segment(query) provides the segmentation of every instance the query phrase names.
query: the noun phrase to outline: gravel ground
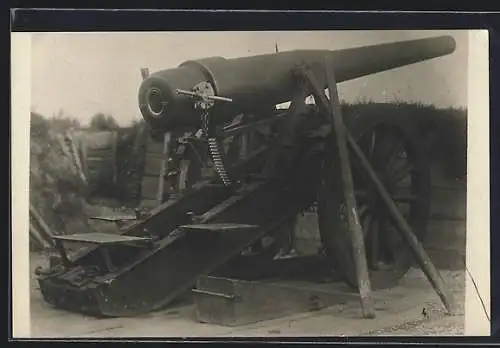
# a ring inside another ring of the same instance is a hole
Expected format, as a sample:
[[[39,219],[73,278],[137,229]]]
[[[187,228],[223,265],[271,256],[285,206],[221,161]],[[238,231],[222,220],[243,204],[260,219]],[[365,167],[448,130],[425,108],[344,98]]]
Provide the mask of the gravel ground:
[[[373,293],[376,309],[376,318],[371,320],[361,319],[359,302],[355,301],[342,305],[337,305],[317,311],[297,314],[286,317],[233,328],[199,323],[193,319],[193,306],[189,304],[134,318],[97,319],[52,308],[44,301],[37,287],[37,283],[32,280],[31,303],[31,337],[91,337],[95,338],[106,337],[242,337],[347,336],[401,336],[464,335],[464,271],[442,271],[442,276],[454,296],[458,307],[457,313],[452,316],[446,315],[438,298],[420,270],[412,269],[397,287],[379,291]],[[33,255],[32,270],[39,264],[45,262],[40,256]],[[427,315],[421,314],[424,307]]]
[[[367,333],[370,335],[395,336],[449,336],[464,335],[465,313],[465,271],[450,271],[442,270],[441,274],[454,298],[456,306],[456,313],[453,315],[448,315],[444,313],[442,305],[436,296],[433,301],[425,304],[427,315],[417,319],[408,321],[402,324]],[[425,282],[425,276],[421,270],[417,269],[412,269],[407,276],[408,279],[420,279]]]

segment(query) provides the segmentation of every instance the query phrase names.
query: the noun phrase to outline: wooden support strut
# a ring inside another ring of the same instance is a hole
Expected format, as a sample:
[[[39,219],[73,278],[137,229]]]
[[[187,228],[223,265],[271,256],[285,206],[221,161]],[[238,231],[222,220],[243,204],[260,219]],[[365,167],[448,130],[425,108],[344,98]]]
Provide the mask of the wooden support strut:
[[[360,295],[363,318],[375,318],[375,311],[371,293],[371,287],[368,269],[365,249],[363,232],[358,213],[350,162],[344,130],[341,111],[336,82],[332,69],[326,64],[325,66],[328,80],[330,103],[309,69],[304,70],[304,74],[313,89],[313,94],[317,102],[321,102],[324,108],[330,111],[330,121],[335,132],[339,152],[341,175],[343,184],[345,201],[348,218],[349,228],[351,232],[351,238],[357,277],[358,289]]]
[[[83,183],[86,185],[88,184],[87,179],[84,173],[83,167],[79,152],[75,143],[75,141],[71,133],[67,132],[65,135],[69,147],[71,152],[73,161],[77,170],[77,173],[80,177]],[[116,169],[115,167],[114,174],[116,177]],[[114,143],[116,147],[116,142],[114,142]]]
[[[376,187],[389,212],[394,219],[397,225],[397,230],[410,247],[420,267],[433,287],[449,314],[455,313],[455,305],[451,293],[449,293],[445,283],[436,267],[432,262],[422,245],[395,204],[388,192],[378,177],[361,149],[346,129],[346,135],[348,143],[359,159],[363,168],[366,170],[370,179]]]
[[[157,201],[158,205],[163,203],[164,192],[165,178],[168,171],[168,160],[170,153],[169,147],[171,140],[171,136],[170,131],[164,134],[163,146],[162,157],[161,168],[159,178],[157,196]]]
[[[420,267],[433,287],[443,304],[449,314],[454,313],[455,309],[453,298],[449,292],[439,272],[431,260],[420,242],[395,204],[387,190],[382,183],[363,152],[341,120],[337,125],[342,129],[348,144],[352,150],[359,159],[362,166],[375,186],[385,204],[389,212],[397,224],[397,230],[410,247]],[[326,98],[310,72],[306,72],[306,75],[314,87],[320,98],[326,108]]]
[[[286,165],[279,170],[279,162],[286,154],[287,148],[291,147],[295,138],[296,129],[300,121],[300,114],[306,107],[305,99],[309,94],[309,87],[306,82],[298,78],[298,85],[294,95],[293,95],[289,109],[285,116],[287,120],[281,125],[277,140],[271,151],[266,163],[264,171],[268,174],[275,175],[278,170],[285,171],[290,170],[290,163],[286,163]],[[302,74],[302,69],[298,69],[294,72],[298,75]],[[270,173],[275,172],[274,174]]]
[[[55,246],[56,248],[59,252],[61,257],[62,265],[63,265],[65,269],[69,269],[71,266],[71,262],[69,259],[65,249],[62,241],[58,239],[56,239],[55,242]]]
[[[41,235],[46,242],[52,247],[56,246],[55,245],[52,238],[53,236],[49,227],[45,221],[44,220],[42,216],[37,210],[31,202],[29,205],[29,211],[30,215],[38,225],[41,229],[37,230],[43,234]]]

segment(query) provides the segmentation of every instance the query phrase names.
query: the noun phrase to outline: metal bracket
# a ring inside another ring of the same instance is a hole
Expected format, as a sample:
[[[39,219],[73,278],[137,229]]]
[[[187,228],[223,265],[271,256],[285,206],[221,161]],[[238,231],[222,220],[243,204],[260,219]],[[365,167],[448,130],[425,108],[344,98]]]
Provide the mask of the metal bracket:
[[[223,97],[215,96],[215,91],[211,83],[204,81],[206,82],[201,82],[194,86],[192,91],[188,91],[180,89],[176,90],[177,94],[191,96],[194,100],[194,106],[196,110],[199,110],[200,115],[202,132],[204,136],[208,141],[210,156],[217,172],[220,178],[226,186],[231,186],[231,181],[225,167],[223,152],[221,152],[218,137],[214,135],[214,128],[210,121],[210,115],[209,110],[215,105],[215,101],[232,102],[232,99]]]
[[[200,109],[206,110],[215,105],[215,101],[230,102],[234,101],[230,98],[216,96],[214,89],[211,83],[207,82],[201,82],[194,86],[192,91],[189,91],[181,89],[177,89],[176,93],[180,95],[185,95],[194,98],[196,102],[194,106]]]

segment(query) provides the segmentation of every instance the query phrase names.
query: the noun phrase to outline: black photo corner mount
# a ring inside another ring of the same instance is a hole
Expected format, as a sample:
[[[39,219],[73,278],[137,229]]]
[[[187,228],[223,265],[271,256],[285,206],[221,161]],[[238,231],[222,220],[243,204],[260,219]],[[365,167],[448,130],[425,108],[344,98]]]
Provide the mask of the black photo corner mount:
[[[490,69],[490,206],[491,294],[491,336],[500,339],[500,264],[499,260],[500,232],[499,216],[500,180],[498,176],[500,169],[499,143],[500,139],[499,104],[500,88],[499,84],[500,68],[499,59],[500,43],[500,13],[406,13],[402,15],[398,13],[301,12],[297,11],[277,12],[196,12],[154,11],[134,11],[130,9],[126,11],[114,11],[110,9],[99,11],[84,9],[73,10],[51,9],[18,9],[10,13],[10,28],[12,32],[49,31],[164,31],[179,30],[307,30],[380,29],[489,29]],[[5,103],[10,114],[10,101]]]

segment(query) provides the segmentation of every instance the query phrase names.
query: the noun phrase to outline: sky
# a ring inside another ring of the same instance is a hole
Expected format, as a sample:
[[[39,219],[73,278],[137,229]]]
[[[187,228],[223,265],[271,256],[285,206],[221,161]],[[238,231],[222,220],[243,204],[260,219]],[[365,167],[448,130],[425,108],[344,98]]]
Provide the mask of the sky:
[[[120,124],[125,125],[141,117],[137,100],[137,91],[141,81],[140,69],[146,67],[153,71],[175,67],[187,60],[215,56],[230,58],[270,53],[274,52],[276,42],[280,51],[299,49],[339,49],[443,35],[453,35],[458,46],[454,54],[345,82],[338,85],[341,99],[351,102],[366,100],[389,102],[396,99],[435,105],[439,107],[467,107],[467,80],[468,36],[467,31],[343,31],[263,32],[193,32],[77,33],[33,33],[31,41],[31,109],[46,116],[51,116],[61,111],[86,124],[94,114],[101,112],[113,115]]]

